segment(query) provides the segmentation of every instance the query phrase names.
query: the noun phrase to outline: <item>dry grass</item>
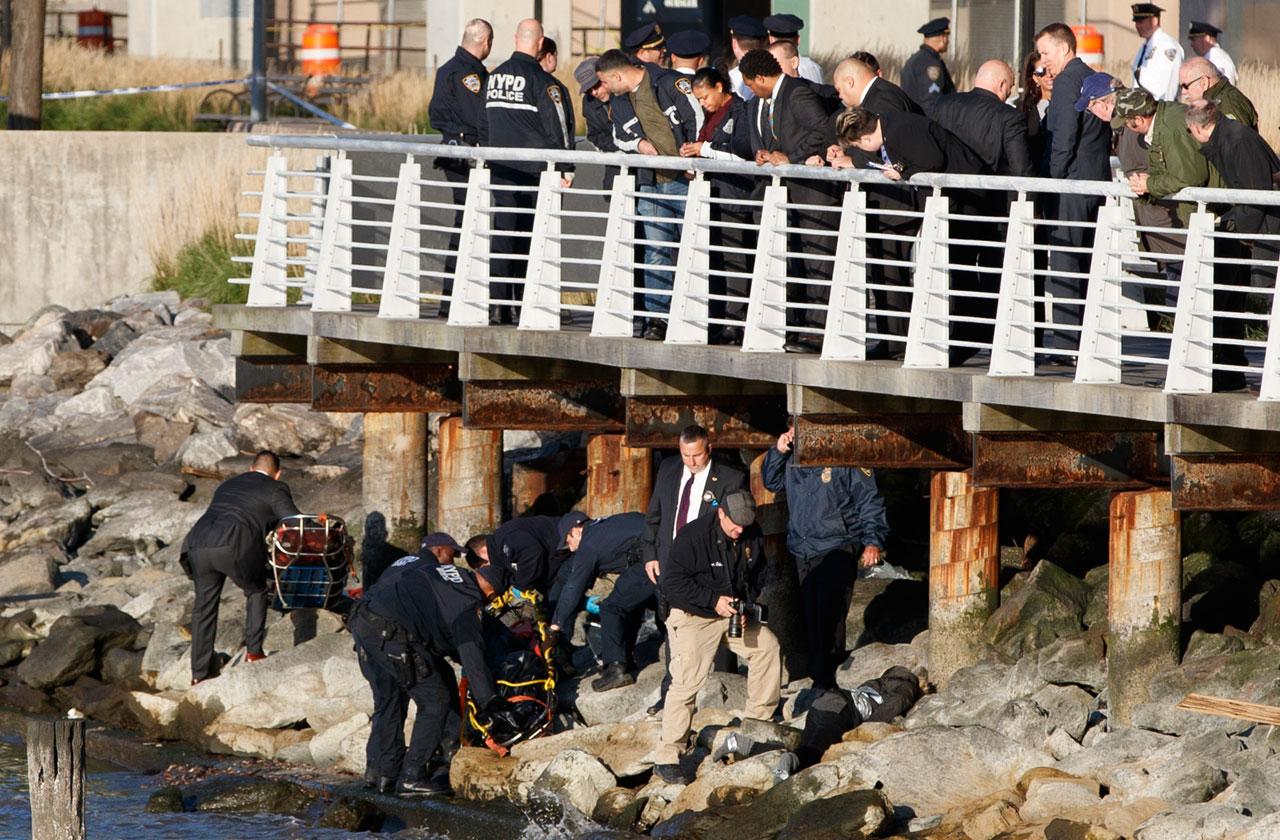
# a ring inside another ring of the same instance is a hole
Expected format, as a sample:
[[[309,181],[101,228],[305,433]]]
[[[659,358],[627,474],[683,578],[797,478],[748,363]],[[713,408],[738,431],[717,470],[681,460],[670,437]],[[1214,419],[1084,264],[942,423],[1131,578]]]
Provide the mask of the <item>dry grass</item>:
[[[1280,66],[1250,61],[1242,64],[1239,68],[1239,87],[1250,98],[1258,112],[1259,131],[1272,147],[1280,150]]]
[[[427,108],[433,90],[433,78],[421,72],[401,71],[379,78],[348,100],[345,119],[363,129],[407,133],[425,133],[429,128],[426,117]]]

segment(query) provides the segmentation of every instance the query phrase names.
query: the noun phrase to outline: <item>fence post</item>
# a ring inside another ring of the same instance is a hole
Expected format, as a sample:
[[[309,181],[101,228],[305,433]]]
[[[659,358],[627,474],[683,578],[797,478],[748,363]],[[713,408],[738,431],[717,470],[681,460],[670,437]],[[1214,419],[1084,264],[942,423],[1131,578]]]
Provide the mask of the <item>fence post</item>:
[[[320,245],[319,239],[323,236],[323,223],[329,184],[335,156],[321,153],[316,159],[314,183],[314,196],[311,200],[311,214],[313,218],[308,224],[307,242],[305,250],[304,281],[300,303],[309,306],[313,303]]]
[[[287,246],[288,224],[285,218],[288,211],[288,202],[284,195],[287,190],[287,158],[281,154],[273,154],[267,159],[257,228],[247,304],[251,306],[285,306],[287,302]]]
[[[418,318],[420,314],[420,273],[422,233],[419,223],[420,213],[417,204],[421,197],[421,167],[409,154],[399,168],[392,220],[389,230],[378,315],[383,318]]]
[[[629,226],[634,227],[635,203],[636,184],[634,175],[625,172],[615,177],[606,226],[593,317],[591,335],[599,337],[633,337],[634,284],[631,236],[624,235]]]
[[[314,281],[312,309],[318,311],[351,312],[351,239],[352,161],[343,153],[339,153],[331,168]]]
[[[489,290],[492,220],[491,213],[490,170],[479,162],[470,170],[463,211],[448,322],[449,326],[487,326],[489,322]]]
[[[866,195],[855,181],[843,197],[829,304],[822,345],[821,358],[825,360],[866,360],[866,344],[868,298],[867,291]]]
[[[1208,393],[1212,392],[1213,294],[1214,216],[1211,212],[1199,211],[1191,215],[1188,224],[1182,272],[1179,282],[1175,316],[1164,389],[1165,393]],[[1277,330],[1273,328],[1269,337],[1266,355],[1267,363],[1272,361]],[[1268,390],[1264,367],[1263,391]],[[1261,398],[1272,399],[1276,397],[1259,394]],[[1273,314],[1278,309],[1273,298]]]
[[[85,720],[33,720],[27,724],[27,758],[32,830],[32,840],[82,840],[85,836]]]
[[[708,340],[709,296],[709,265],[711,193],[710,182],[700,174],[690,183],[687,195],[673,285],[665,342],[675,344],[706,344]]]
[[[1033,324],[1035,311],[1034,300],[1034,204],[1028,200],[1020,199],[1011,203],[999,288],[992,349],[988,376],[1034,376],[1035,330]]]
[[[1105,205],[1099,209],[1090,263],[1074,381],[1078,383],[1118,383],[1121,379],[1121,354],[1120,307],[1122,299],[1122,282],[1118,279],[1123,268],[1118,241],[1120,234],[1117,224],[1123,219],[1119,205]]]
[[[560,327],[561,281],[561,218],[562,194],[560,186],[561,174],[552,168],[541,172],[533,221],[526,275],[522,296],[521,314],[518,329],[558,331]]]
[[[785,343],[786,315],[786,238],[787,212],[784,206],[787,202],[787,187],[773,183],[765,190],[750,293],[744,328],[742,350],[750,352],[781,352]]]
[[[949,207],[949,200],[944,196],[931,196],[926,201],[912,284],[913,289],[903,368],[947,368],[949,363],[949,246],[946,240],[949,235],[949,224],[945,216]]]

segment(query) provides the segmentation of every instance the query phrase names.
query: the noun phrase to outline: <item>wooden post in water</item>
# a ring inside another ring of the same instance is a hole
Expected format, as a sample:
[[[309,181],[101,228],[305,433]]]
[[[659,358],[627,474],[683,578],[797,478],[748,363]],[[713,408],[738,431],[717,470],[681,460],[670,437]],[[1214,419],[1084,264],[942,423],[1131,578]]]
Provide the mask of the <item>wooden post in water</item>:
[[[85,836],[85,722],[81,720],[57,720],[53,721],[33,721],[28,724],[27,739],[28,775],[32,823],[32,840],[83,840]]]

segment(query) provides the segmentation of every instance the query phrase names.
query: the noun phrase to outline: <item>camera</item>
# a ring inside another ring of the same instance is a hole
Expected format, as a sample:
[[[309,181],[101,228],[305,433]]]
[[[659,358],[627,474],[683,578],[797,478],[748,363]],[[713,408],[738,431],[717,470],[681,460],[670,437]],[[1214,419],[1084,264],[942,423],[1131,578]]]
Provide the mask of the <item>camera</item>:
[[[727,636],[733,639],[741,638],[745,626],[737,620],[738,616],[746,615],[748,622],[753,621],[760,624],[768,624],[768,611],[765,605],[755,603],[747,599],[734,598],[730,605],[734,612],[734,618],[730,620]]]

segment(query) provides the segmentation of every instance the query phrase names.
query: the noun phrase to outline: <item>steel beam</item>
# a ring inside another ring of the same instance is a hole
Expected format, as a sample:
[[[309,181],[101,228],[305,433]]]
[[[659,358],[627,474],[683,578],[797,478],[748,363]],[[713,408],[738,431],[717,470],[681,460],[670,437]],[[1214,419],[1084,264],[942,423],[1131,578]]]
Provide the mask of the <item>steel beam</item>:
[[[766,448],[773,445],[778,435],[785,431],[788,421],[785,400],[781,395],[633,397],[626,399],[626,445],[630,447],[651,448],[675,448],[681,432],[688,425],[697,424],[707,428],[712,445],[742,448]]]
[[[236,368],[235,398],[237,403],[289,403],[310,404],[312,395],[311,369],[303,357],[275,356],[237,356],[235,360]]]
[[[362,364],[316,365],[313,370],[311,405],[314,410],[341,412],[432,412],[453,413],[461,410],[461,385],[456,376],[456,364],[392,364]]]
[[[970,436],[962,430],[960,414],[877,414],[802,414],[796,419],[795,463],[804,466],[829,466],[852,465],[882,468],[910,468],[962,470],[969,466],[971,455]]]
[[[1161,433],[1156,431],[1109,431],[1103,432],[986,433],[974,435],[973,479],[977,486],[1000,487],[1055,488],[1066,486],[1087,487],[1132,488],[1164,483],[1166,479]]]
[[[476,429],[523,429],[547,431],[577,431],[599,433],[616,433],[624,431],[624,408],[616,376],[609,379],[579,379],[571,381],[464,381],[463,386],[463,426]]]
[[[1262,453],[1211,453],[1181,454],[1172,456],[1172,496],[1174,510],[1280,510],[1280,453]]]

